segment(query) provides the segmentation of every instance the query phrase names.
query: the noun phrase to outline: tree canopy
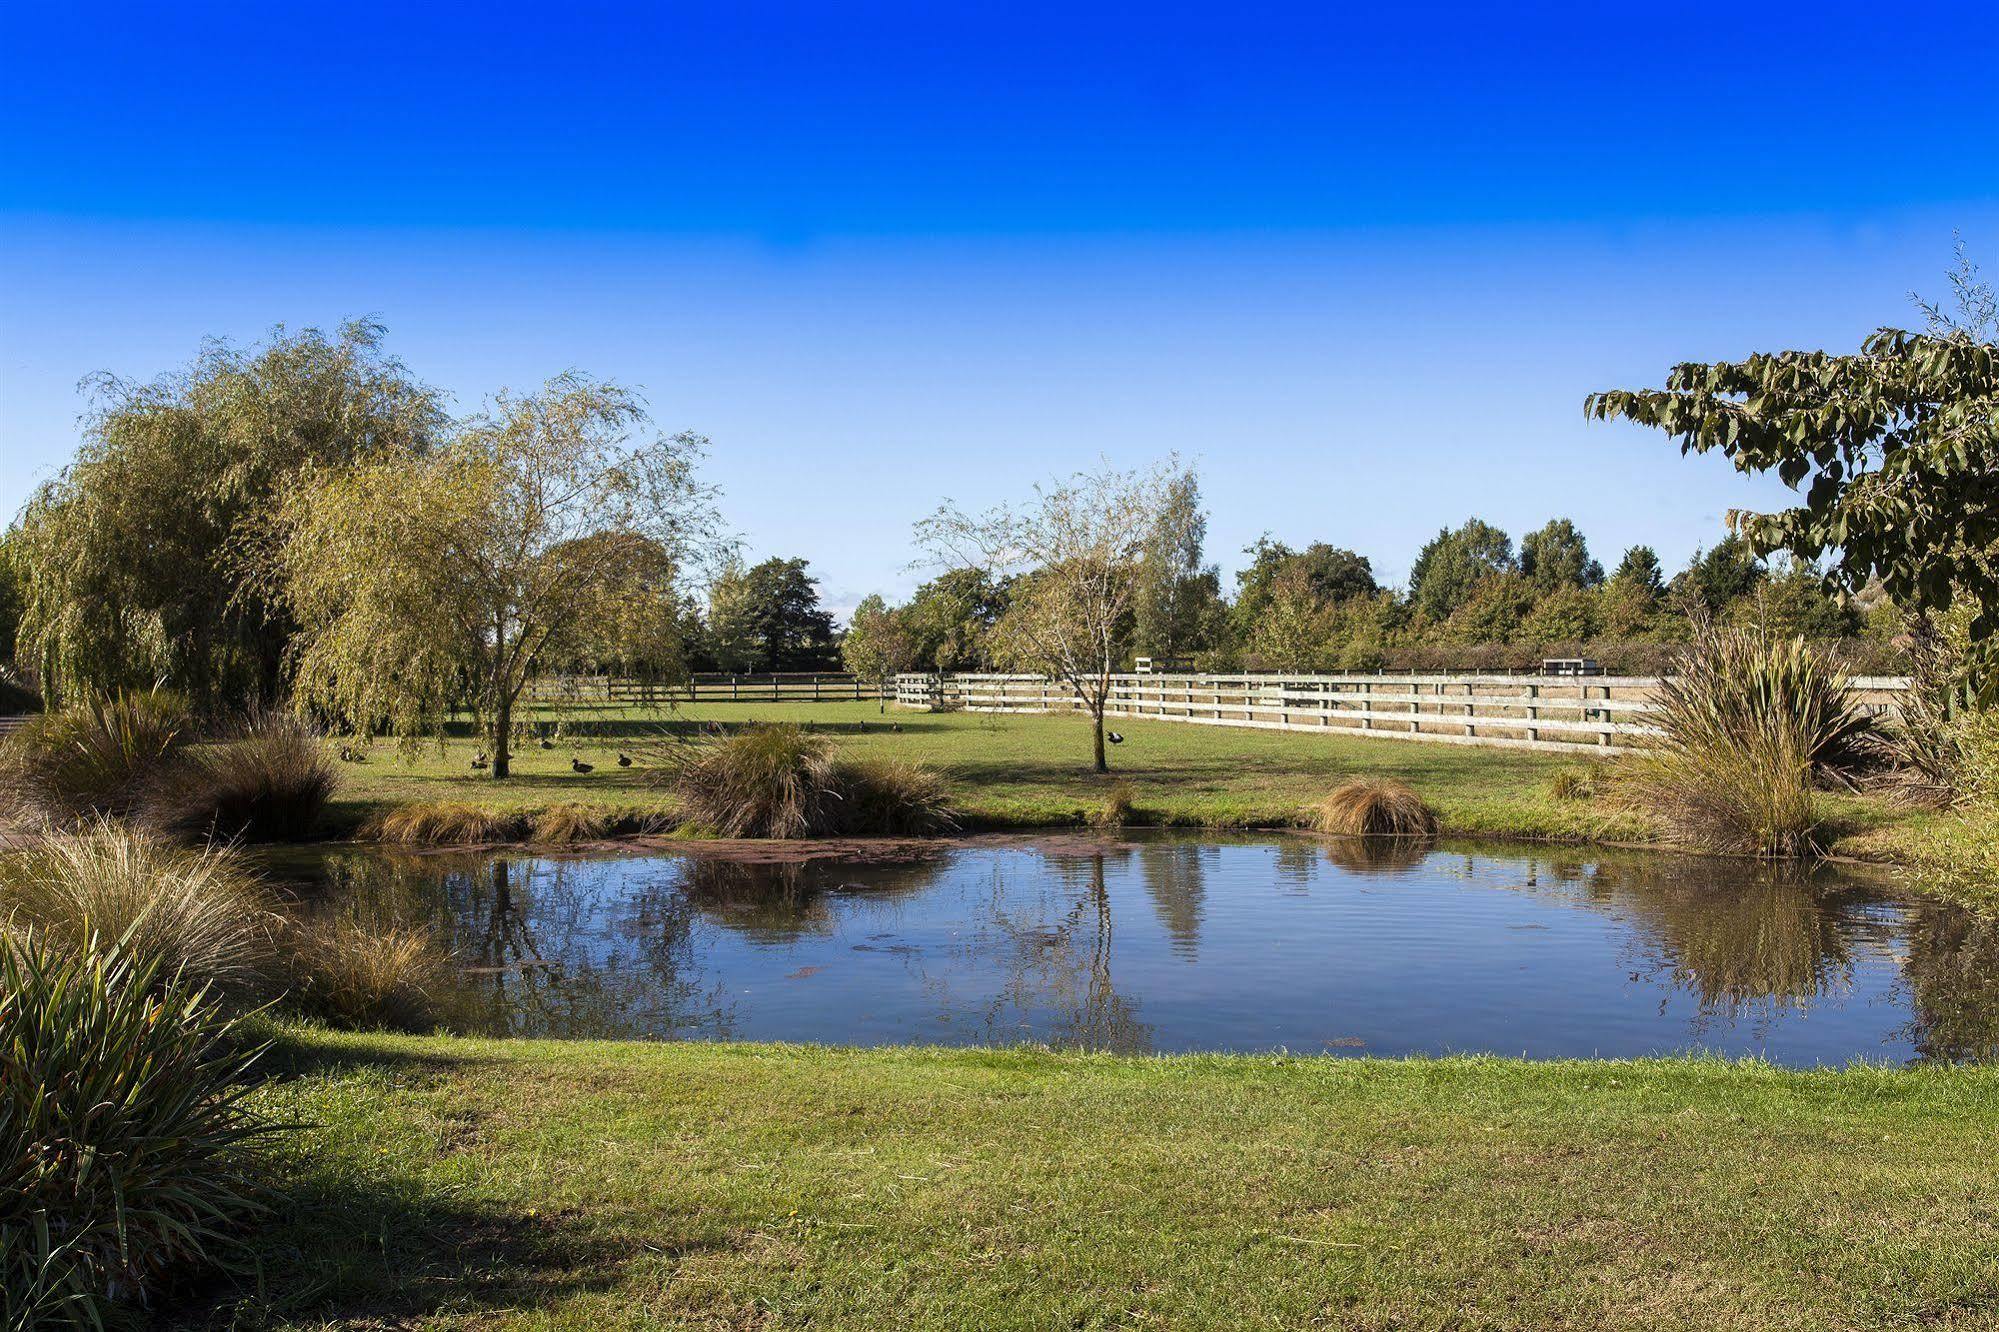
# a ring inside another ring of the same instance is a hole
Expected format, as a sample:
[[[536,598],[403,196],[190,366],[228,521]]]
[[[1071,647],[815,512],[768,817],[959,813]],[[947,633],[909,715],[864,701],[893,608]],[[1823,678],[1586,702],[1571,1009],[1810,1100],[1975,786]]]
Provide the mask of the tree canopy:
[[[991,584],[1013,578],[1011,604],[994,630],[995,655],[1009,668],[1047,673],[1070,683],[1093,719],[1095,770],[1107,771],[1103,721],[1147,550],[1173,500],[1173,481],[1181,472],[1171,460],[1155,468],[1121,472],[1107,465],[1036,490],[1033,501],[970,513],[948,502],[916,527],[917,542],[945,567],[979,570]]]
[[[831,669],[837,657],[833,617],[820,607],[817,583],[809,574],[806,559],[773,557],[747,568],[733,566],[718,577],[711,592],[709,628],[717,658],[729,671],[782,672]]]
[[[915,646],[904,612],[890,609],[880,594],[870,594],[857,605],[841,642],[841,656],[844,667],[858,678],[874,684],[880,693],[884,711],[889,680],[912,664]]]
[[[272,585],[300,626],[290,659],[298,700],[364,733],[384,730],[409,740],[438,733],[455,706],[477,709],[496,778],[508,775],[515,705],[525,686],[554,663],[593,659],[674,660],[681,616],[677,582],[689,558],[705,550],[716,527],[708,493],[693,476],[705,442],[695,436],[647,437],[643,405],[621,388],[565,373],[530,395],[502,395],[428,453],[402,451],[335,472],[307,469],[283,497],[268,552]]]
[[[1553,520],[1523,538],[1520,545],[1519,570],[1537,590],[1547,592],[1562,588],[1591,588],[1603,580],[1603,567],[1590,555],[1584,536],[1570,519],[1562,518]]]
[[[1999,575],[1991,555],[1999,532],[1999,350],[1967,330],[1920,334],[1884,328],[1868,338],[1857,354],[1793,351],[1759,354],[1737,362],[1679,364],[1670,371],[1663,389],[1615,389],[1589,395],[1584,412],[1597,420],[1623,419],[1662,430],[1686,452],[1720,451],[1743,472],[1772,473],[1801,496],[1799,504],[1773,513],[1736,513],[1731,521],[1760,554],[1784,550],[1809,563],[1830,557],[1829,576],[1851,593],[1878,577],[1889,596],[1903,605],[1943,610],[1964,599],[1974,608],[1970,632],[1977,672],[1988,697],[1999,684],[1994,647],[1999,624]]]
[[[1455,530],[1446,528],[1422,548],[1411,568],[1409,593],[1414,606],[1433,621],[1446,620],[1469,601],[1478,584],[1489,575],[1514,571],[1518,567],[1510,538],[1504,531],[1474,517]]]
[[[264,344],[244,351],[211,341],[188,368],[144,384],[101,374],[86,383],[92,399],[77,460],[30,498],[11,539],[20,581],[19,652],[34,666],[52,702],[165,680],[210,711],[276,692],[293,622],[248,573],[245,557],[251,532],[301,469],[334,469],[375,459],[421,457],[446,422],[436,396],[383,351],[380,326],[351,322],[335,332],[275,330]]]

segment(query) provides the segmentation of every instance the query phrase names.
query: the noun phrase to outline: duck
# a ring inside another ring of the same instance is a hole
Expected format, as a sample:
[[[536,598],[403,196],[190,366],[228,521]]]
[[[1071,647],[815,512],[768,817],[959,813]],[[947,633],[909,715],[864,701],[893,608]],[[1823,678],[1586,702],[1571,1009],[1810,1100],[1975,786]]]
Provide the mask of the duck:
[[[892,733],[900,734],[903,729],[898,721],[891,724],[890,729]]]
[[[484,770],[489,767],[489,757],[482,749],[471,762],[471,768],[475,770]]]
[[[579,758],[572,757],[571,767],[573,772],[580,774],[585,774],[594,771],[594,765],[583,761]]]
[[[1125,738],[1119,733],[1115,731],[1110,731],[1106,733],[1106,738],[1108,742],[1114,745],[1122,744]]]
[[[634,760],[627,753],[621,752],[617,754],[617,763],[620,768],[628,768],[632,766]]]
[[[552,740],[545,736],[539,739],[539,748],[545,751],[552,750],[554,747]]]

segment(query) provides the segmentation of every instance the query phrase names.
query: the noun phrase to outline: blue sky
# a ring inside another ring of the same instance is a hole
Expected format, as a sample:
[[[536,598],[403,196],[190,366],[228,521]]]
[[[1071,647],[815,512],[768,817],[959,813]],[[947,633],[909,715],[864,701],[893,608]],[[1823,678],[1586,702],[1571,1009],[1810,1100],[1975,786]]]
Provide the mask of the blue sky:
[[[1420,17],[1328,6],[766,6],[0,6],[0,506],[11,512],[75,447],[76,380],[96,368],[145,377],[185,362],[203,337],[377,316],[411,369],[467,405],[573,365],[642,387],[663,427],[709,433],[727,514],[754,553],[808,556],[834,605],[910,587],[908,526],[946,496],[977,503],[1102,456],[1132,464],[1174,450],[1202,465],[1214,556],[1228,569],[1258,533],[1353,546],[1399,578],[1424,538],[1476,512],[1518,534],[1557,513],[1576,518],[1604,556],[1643,540],[1677,564],[1734,506],[1777,503],[1781,492],[1631,428],[1584,424],[1579,404],[1590,389],[1657,382],[1671,363],[1785,346],[1849,348],[1876,325],[1910,321],[1909,290],[1941,291],[1954,229],[1999,268],[1999,120],[1990,95],[1999,13],[1983,6],[1426,7]]]

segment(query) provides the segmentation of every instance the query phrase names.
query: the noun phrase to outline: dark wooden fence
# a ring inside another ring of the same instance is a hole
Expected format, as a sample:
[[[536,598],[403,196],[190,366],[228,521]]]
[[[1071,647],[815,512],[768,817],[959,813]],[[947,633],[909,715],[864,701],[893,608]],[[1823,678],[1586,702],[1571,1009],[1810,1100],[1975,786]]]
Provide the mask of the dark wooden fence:
[[[700,673],[683,683],[668,684],[618,676],[554,676],[536,682],[533,693],[535,700],[552,703],[564,701],[625,706],[662,706],[670,703],[785,702],[824,702],[870,700],[877,698],[877,688],[850,674],[837,672],[740,674]]]

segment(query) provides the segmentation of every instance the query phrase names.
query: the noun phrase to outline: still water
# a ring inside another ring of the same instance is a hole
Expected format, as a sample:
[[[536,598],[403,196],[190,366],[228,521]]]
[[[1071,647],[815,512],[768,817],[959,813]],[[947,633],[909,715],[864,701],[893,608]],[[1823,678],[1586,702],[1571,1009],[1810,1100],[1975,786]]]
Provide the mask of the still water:
[[[1616,1057],[1703,1050],[1799,1065],[1999,1058],[1999,925],[1890,889],[1886,881],[1826,867],[1811,873],[1733,861],[1455,843],[1385,852],[1307,837],[1140,834],[993,838],[806,854],[775,848],[560,857],[330,851],[295,874],[308,908],[433,923],[460,963],[448,1025],[485,1034],[948,1044],[1040,1043],[1131,1052],[1192,1050]]]

